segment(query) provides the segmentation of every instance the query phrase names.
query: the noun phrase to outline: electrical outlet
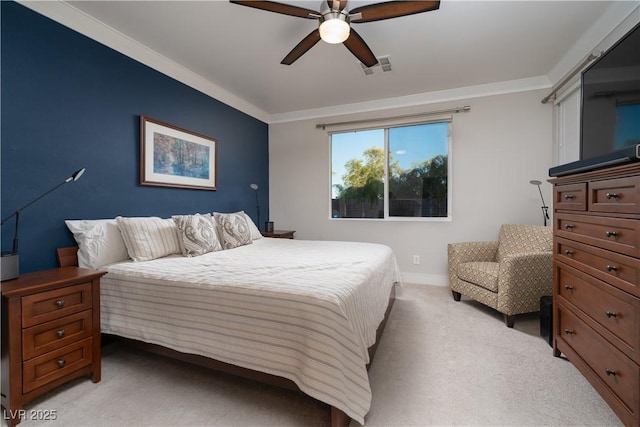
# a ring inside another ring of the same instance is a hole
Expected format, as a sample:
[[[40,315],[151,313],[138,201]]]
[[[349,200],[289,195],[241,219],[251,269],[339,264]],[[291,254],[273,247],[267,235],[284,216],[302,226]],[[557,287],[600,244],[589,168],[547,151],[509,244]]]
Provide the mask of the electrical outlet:
[[[420,264],[420,256],[418,255],[414,255],[413,258],[413,264],[418,265]]]

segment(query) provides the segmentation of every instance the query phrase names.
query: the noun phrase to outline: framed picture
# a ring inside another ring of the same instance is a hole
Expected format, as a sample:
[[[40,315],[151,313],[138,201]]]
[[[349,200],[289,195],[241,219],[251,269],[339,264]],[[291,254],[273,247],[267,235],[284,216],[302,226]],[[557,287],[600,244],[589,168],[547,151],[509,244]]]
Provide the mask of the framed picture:
[[[140,154],[140,184],[144,185],[211,190],[217,190],[217,140],[194,132],[140,115]]]

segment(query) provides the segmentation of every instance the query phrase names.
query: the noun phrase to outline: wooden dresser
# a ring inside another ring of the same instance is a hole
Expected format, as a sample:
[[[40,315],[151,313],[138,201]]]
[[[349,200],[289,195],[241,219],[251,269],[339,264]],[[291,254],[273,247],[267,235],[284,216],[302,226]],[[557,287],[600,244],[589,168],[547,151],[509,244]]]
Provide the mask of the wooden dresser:
[[[18,279],[2,282],[2,310],[1,373],[2,405],[5,409],[5,416],[11,427],[24,419],[36,419],[43,422],[55,419],[57,409],[53,408],[49,411],[23,411],[24,404],[41,395],[73,379],[89,374],[95,383],[101,380],[100,347],[100,277],[106,273],[75,267],[67,267],[21,275]]]
[[[549,180],[554,185],[554,281],[553,304],[554,356],[564,354],[589,381],[627,426],[640,426],[640,162],[588,172],[575,174]]]

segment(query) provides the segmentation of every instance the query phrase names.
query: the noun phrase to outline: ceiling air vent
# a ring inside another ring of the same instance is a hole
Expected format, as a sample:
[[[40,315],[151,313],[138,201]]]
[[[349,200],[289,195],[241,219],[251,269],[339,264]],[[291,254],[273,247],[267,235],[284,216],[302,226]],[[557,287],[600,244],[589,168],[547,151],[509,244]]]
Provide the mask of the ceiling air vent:
[[[392,71],[391,63],[389,56],[380,56],[382,57],[377,57],[378,63],[371,67],[366,67],[363,63],[359,62],[358,63],[361,69],[365,76],[373,75],[375,73],[387,72]]]

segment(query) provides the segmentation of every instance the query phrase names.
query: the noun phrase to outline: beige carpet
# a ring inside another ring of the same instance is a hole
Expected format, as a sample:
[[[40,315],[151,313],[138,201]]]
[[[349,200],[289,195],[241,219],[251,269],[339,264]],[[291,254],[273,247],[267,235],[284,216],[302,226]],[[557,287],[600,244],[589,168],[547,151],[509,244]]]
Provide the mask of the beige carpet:
[[[373,395],[372,407],[366,419],[366,426],[420,426],[443,425],[514,426],[620,426],[620,421],[594,390],[568,361],[552,357],[552,350],[539,335],[538,315],[518,316],[514,329],[506,328],[501,315],[468,299],[455,303],[446,287],[404,285],[400,290],[370,372]],[[96,385],[82,378],[27,405],[27,415],[36,410],[55,410],[57,419],[53,421],[24,420],[19,426],[328,426],[329,420],[327,407],[297,393],[240,379],[125,348],[116,343],[103,347],[102,381]]]

